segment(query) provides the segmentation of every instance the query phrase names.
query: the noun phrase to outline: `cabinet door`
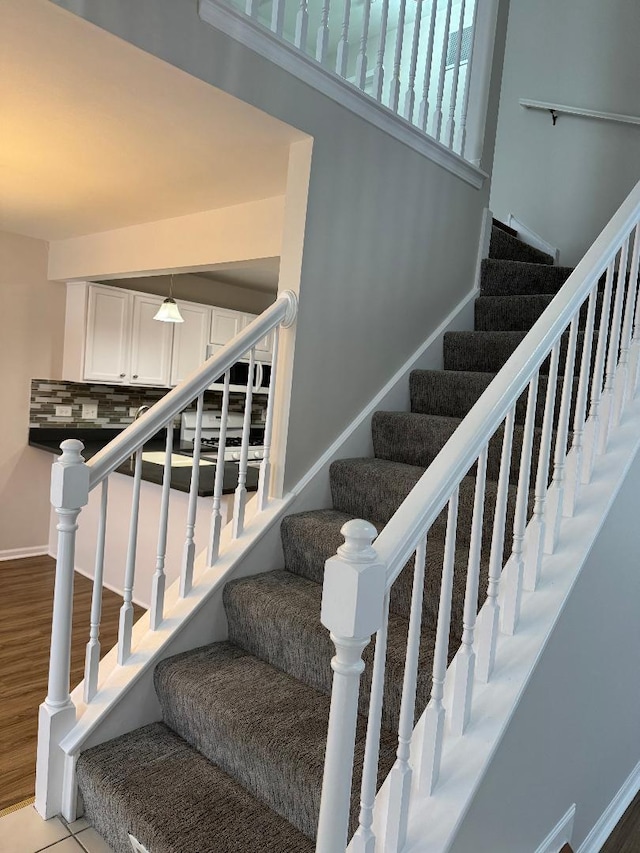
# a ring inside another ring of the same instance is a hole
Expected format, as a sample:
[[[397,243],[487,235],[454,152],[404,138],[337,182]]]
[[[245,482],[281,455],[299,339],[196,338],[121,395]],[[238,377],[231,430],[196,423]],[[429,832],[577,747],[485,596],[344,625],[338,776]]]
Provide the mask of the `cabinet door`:
[[[114,383],[124,383],[127,379],[131,322],[131,296],[128,292],[109,287],[92,286],[89,288],[84,370],[84,379],[89,380]]]
[[[178,302],[180,313],[184,319],[184,323],[175,325],[174,332],[171,371],[171,385],[175,385],[182,381],[185,377],[205,361],[211,323],[211,308]]]
[[[242,329],[242,314],[233,310],[214,307],[212,310],[212,316],[211,337],[210,342],[219,346],[227,343]]]
[[[256,359],[267,362],[271,362],[273,350],[273,332],[270,332],[256,344]],[[257,315],[253,314],[245,313],[242,316],[242,328],[245,328],[249,323],[255,319]]]
[[[161,297],[152,296],[144,294],[135,294],[133,298],[133,313],[131,355],[129,374],[129,382],[133,385],[151,385],[168,386],[170,378],[172,341],[174,324],[157,321],[153,319],[163,301]]]

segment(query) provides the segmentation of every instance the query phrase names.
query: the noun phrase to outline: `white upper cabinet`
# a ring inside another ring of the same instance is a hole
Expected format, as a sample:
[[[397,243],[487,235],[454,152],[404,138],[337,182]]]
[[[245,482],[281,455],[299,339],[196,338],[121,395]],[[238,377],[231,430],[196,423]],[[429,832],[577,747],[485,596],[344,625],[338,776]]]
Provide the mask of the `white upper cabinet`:
[[[85,341],[84,378],[102,382],[123,383],[128,375],[131,313],[131,297],[128,292],[109,287],[91,286],[88,291],[87,324]]]
[[[153,320],[163,301],[161,297],[143,294],[135,294],[133,300],[131,346],[131,356],[129,370],[129,383],[136,385],[151,385],[168,386],[170,379],[173,332],[173,324]]]
[[[211,334],[210,343],[220,346],[225,345],[236,336],[243,327],[243,319],[244,315],[239,312],[228,309],[224,309],[215,307],[212,310]]]
[[[212,321],[212,309],[206,306],[178,301],[179,310],[184,320],[183,324],[174,324],[173,352],[172,356],[170,384],[175,385],[182,381],[190,373],[203,363],[206,358],[206,353]]]
[[[256,359],[262,361],[271,362],[273,351],[273,332],[269,332],[267,336],[260,340],[256,345],[255,351]],[[245,313],[241,315],[242,319],[242,328],[245,328],[249,323],[255,319],[257,315],[253,314]]]

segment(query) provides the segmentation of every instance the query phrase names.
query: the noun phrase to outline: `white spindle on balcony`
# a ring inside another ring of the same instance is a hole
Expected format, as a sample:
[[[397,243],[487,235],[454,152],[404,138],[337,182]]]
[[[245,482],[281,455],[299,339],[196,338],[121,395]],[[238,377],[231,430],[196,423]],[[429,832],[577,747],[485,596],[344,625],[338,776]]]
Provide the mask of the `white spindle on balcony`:
[[[272,0],[271,30],[281,38],[283,34],[285,7],[285,0]]]
[[[308,8],[308,0],[300,0],[300,2],[296,18],[296,26],[295,30],[294,43],[302,52],[306,53],[307,49],[309,15]]]
[[[461,55],[463,39],[464,24],[466,1],[462,0],[460,10],[456,47],[454,59],[453,76],[451,87],[450,106],[449,116],[445,136],[445,143],[449,148],[453,148],[455,131],[455,116],[458,100],[458,90],[460,71]]]
[[[393,74],[390,86],[390,107],[393,112],[398,112],[401,80],[400,81],[402,55],[406,12],[406,4],[407,0],[400,0],[398,16],[398,20],[394,59]]]
[[[388,25],[389,5],[389,0],[382,0],[380,30],[376,65],[373,80],[373,96],[378,102],[382,102],[382,97],[385,73],[384,70],[384,58]]]
[[[476,476],[472,522],[466,581],[463,621],[463,630],[461,646],[456,657],[454,686],[450,721],[452,734],[463,735],[469,721],[475,668],[475,654],[474,647],[481,554],[488,451],[486,446],[478,458]]]
[[[546,527],[545,512],[547,499],[549,467],[554,425],[554,416],[557,392],[557,383],[560,348],[559,340],[553,347],[547,380],[547,385],[535,487],[533,515],[529,530],[524,577],[524,588],[531,591],[535,590],[539,581]]]
[[[447,667],[450,627],[458,509],[459,487],[456,487],[449,500],[444,554],[433,667],[431,698],[425,712],[422,751],[420,762],[419,788],[422,793],[432,794],[437,783],[440,771],[445,715],[445,709],[443,703],[444,683]]]
[[[416,13],[414,23],[413,36],[410,65],[408,85],[405,97],[405,104],[404,115],[409,121],[413,121],[413,117],[415,102],[415,82],[419,49],[422,14],[422,9],[424,0],[416,0]]]
[[[425,64],[423,80],[423,94],[419,110],[418,126],[426,133],[428,121],[430,115],[429,92],[431,81],[435,40],[435,30],[438,7],[437,0],[431,0],[431,8]]]
[[[131,639],[134,613],[132,604],[135,575],[138,528],[142,466],[142,446],[135,451],[135,462],[130,521],[123,592],[123,604],[120,611],[118,638],[118,664],[123,665],[128,659],[131,652]]]
[[[469,108],[469,102],[472,78],[472,73],[474,58],[475,37],[478,12],[478,1],[474,6],[474,10],[469,39],[469,54],[467,62],[467,72],[465,78],[465,87],[461,109],[459,143],[457,149],[461,156],[465,154],[467,134],[467,120]]]
[[[493,669],[500,614],[500,606],[498,600],[499,587],[503,564],[505,529],[511,461],[511,453],[514,424],[515,408],[511,408],[505,422],[495,508],[490,551],[487,599],[482,617],[478,626],[478,652],[476,666],[476,674],[480,681],[488,682]]]
[[[150,611],[150,626],[152,630],[156,630],[164,618],[164,599],[166,580],[165,567],[169,510],[171,478],[171,469],[173,446],[173,419],[167,425],[165,453],[158,536],[156,566],[152,582],[151,606]]]
[[[180,582],[180,597],[186,597],[192,589],[196,545],[195,540],[195,529],[199,488],[200,458],[204,401],[204,393],[198,396],[197,402],[196,421],[193,450],[193,463],[191,469],[191,477],[187,518],[186,533]]]
[[[413,586],[401,700],[397,756],[389,778],[389,794],[384,849],[390,851],[402,851],[406,840],[408,812],[412,780],[412,769],[409,762],[411,741],[413,731],[421,631],[427,540],[426,535],[420,543],[415,553]]]
[[[316,47],[316,58],[319,63],[324,64],[327,56],[329,41],[329,22],[330,0],[323,0],[323,4],[321,14],[321,19],[317,34]]]
[[[524,543],[528,504],[532,453],[538,386],[538,371],[530,381],[527,399],[527,405],[518,478],[513,528],[513,543],[511,557],[508,565],[504,603],[502,614],[502,631],[507,634],[515,634],[520,612],[525,559],[524,555]]]
[[[364,0],[363,7],[363,23],[359,49],[356,61],[356,69],[355,76],[356,84],[361,90],[365,90],[368,61],[367,52],[369,38],[370,24],[371,8],[373,0]]]
[[[622,314],[626,285],[629,238],[626,239],[622,246],[617,273],[614,306],[609,334],[609,341],[603,392],[603,407],[598,449],[599,454],[604,453],[608,443],[613,417],[614,402],[613,398],[615,375],[619,354]]]
[[[449,41],[452,4],[452,0],[447,0],[445,23],[440,63],[436,101],[432,127],[432,136],[439,141],[441,135],[443,114],[442,110],[445,82],[447,51]]]
[[[340,39],[338,45],[336,57],[336,73],[344,79],[347,75],[347,68],[349,49],[349,33],[351,10],[351,0],[344,0],[344,13]]]
[[[84,678],[84,703],[90,702],[97,692],[98,674],[101,648],[99,637],[101,617],[106,530],[108,499],[108,477],[102,482],[100,510],[99,514],[91,607],[90,626],[90,637],[86,648]]]
[[[619,425],[628,395],[630,353],[634,311],[638,294],[638,277],[640,258],[640,225],[635,226],[633,241],[633,248],[624,318],[615,393],[614,425]]]

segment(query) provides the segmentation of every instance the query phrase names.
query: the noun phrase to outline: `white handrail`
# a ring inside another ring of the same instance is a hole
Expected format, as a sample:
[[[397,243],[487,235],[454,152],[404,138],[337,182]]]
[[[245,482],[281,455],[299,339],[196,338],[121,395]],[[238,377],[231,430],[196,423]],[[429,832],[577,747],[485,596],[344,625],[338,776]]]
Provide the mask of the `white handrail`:
[[[387,589],[391,586],[409,558],[414,552],[425,530],[431,526],[449,499],[454,489],[478,458],[487,440],[493,435],[588,295],[591,289],[617,252],[622,235],[626,235],[640,216],[640,181],[585,255],[549,307],[535,324],[458,427],[455,432],[379,535],[375,545],[379,559],[387,566]]]
[[[276,301],[229,342],[226,346],[191,373],[181,384],[176,387],[86,463],[90,471],[89,484],[92,489],[131,456],[134,451],[151,438],[238,361],[254,346],[278,325],[289,326],[295,318],[297,309],[297,296],[291,291],[284,291]]]
[[[522,107],[526,109],[533,109],[547,111],[552,113],[572,115],[620,123],[625,123],[635,125],[640,125],[640,116],[613,113],[588,109],[584,108],[527,99],[520,99],[519,102]]]

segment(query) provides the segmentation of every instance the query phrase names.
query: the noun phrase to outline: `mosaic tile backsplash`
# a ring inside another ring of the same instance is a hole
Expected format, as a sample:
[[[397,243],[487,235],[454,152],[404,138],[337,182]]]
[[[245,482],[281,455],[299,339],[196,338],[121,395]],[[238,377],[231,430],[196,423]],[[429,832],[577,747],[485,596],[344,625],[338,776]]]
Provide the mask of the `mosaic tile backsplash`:
[[[130,386],[78,383],[56,380],[32,379],[31,384],[30,413],[30,428],[60,427],[79,428],[124,428],[134,420],[129,413],[130,408],[137,408],[142,405],[153,405],[167,393],[167,389]],[[252,409],[252,424],[261,424],[264,420],[267,396],[254,398]],[[204,399],[204,410],[220,410],[222,405],[222,391],[206,391]],[[230,411],[244,412],[244,395],[231,393],[229,405]],[[85,402],[98,405],[98,417],[93,419],[82,418],[82,406]],[[56,416],[56,406],[71,406],[72,413],[71,418]],[[195,409],[195,403],[190,408]]]

